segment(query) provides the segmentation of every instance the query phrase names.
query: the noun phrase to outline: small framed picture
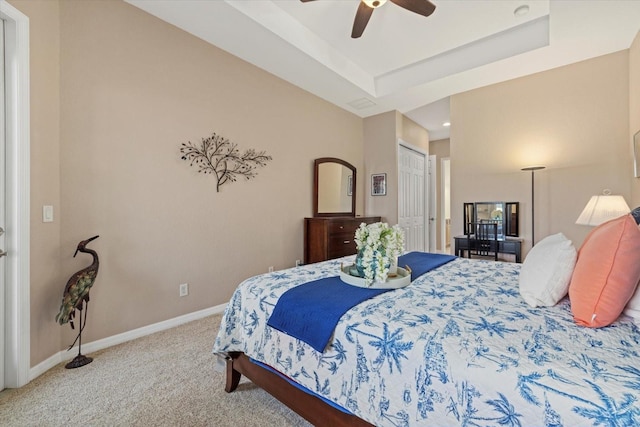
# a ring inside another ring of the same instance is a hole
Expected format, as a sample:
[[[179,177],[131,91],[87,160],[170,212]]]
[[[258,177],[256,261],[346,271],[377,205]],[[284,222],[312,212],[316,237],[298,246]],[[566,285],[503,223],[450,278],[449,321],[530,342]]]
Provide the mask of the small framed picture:
[[[347,196],[352,196],[353,177],[352,175],[348,175],[347,184]]]
[[[382,196],[386,195],[386,173],[382,173],[380,174],[372,174],[371,191],[372,196]]]

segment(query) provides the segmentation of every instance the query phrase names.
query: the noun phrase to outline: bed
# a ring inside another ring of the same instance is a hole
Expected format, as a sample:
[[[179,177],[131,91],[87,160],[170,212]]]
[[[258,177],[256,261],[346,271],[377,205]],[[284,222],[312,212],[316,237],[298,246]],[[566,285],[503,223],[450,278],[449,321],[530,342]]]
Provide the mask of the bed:
[[[213,351],[227,360],[227,391],[234,391],[242,373],[316,425],[433,426],[585,426],[640,426],[640,330],[632,320],[624,316],[606,328],[585,328],[574,323],[567,297],[554,306],[533,308],[525,303],[519,293],[518,280],[521,264],[458,258],[417,278],[407,287],[378,295],[352,308],[342,316],[328,345],[322,353],[303,342],[266,325],[280,297],[287,290],[313,280],[337,275],[341,264],[353,262],[352,256],[252,277],[240,284],[227,306]]]

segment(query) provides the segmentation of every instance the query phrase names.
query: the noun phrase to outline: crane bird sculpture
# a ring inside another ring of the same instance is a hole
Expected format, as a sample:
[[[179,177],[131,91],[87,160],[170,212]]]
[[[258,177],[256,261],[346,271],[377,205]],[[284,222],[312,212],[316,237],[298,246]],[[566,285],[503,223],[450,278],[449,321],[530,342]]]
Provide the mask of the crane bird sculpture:
[[[74,257],[80,252],[91,254],[93,258],[93,262],[87,267],[80,270],[72,275],[68,281],[64,290],[60,310],[56,317],[56,321],[62,325],[69,322],[73,330],[74,328],[75,311],[80,309],[79,320],[80,325],[78,334],[68,350],[72,349],[76,342],[78,342],[78,355],[70,362],[64,366],[68,369],[77,368],[92,362],[93,359],[85,356],[81,354],[81,335],[86,323],[89,299],[89,292],[95,281],[98,272],[99,264],[98,254],[93,250],[85,248],[87,244],[99,237],[97,235],[79,243],[75,252]],[[82,312],[84,308],[84,322],[82,318]]]

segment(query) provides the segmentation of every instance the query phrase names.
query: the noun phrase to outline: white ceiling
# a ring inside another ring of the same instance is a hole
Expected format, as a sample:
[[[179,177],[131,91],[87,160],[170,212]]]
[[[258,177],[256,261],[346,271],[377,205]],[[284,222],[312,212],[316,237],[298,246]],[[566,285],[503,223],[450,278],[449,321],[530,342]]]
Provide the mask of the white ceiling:
[[[450,132],[441,124],[449,119],[449,96],[458,93],[628,48],[640,29],[640,0],[432,0],[437,10],[429,17],[420,16],[389,2],[375,10],[361,39],[351,39],[350,33],[359,0],[319,0],[303,3],[298,0],[124,0],[334,104],[363,118],[395,109],[399,111],[429,130],[431,140],[447,138]],[[525,4],[529,9],[527,14],[519,16],[513,12]]]

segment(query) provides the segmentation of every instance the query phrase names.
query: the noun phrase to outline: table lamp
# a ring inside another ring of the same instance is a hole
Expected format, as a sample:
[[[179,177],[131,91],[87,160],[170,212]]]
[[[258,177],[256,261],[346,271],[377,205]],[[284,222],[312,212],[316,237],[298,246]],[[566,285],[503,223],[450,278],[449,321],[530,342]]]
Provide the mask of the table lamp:
[[[602,195],[593,195],[576,221],[576,224],[582,225],[597,226],[605,222],[629,213],[630,209],[622,195],[612,195],[610,190],[604,190]]]

